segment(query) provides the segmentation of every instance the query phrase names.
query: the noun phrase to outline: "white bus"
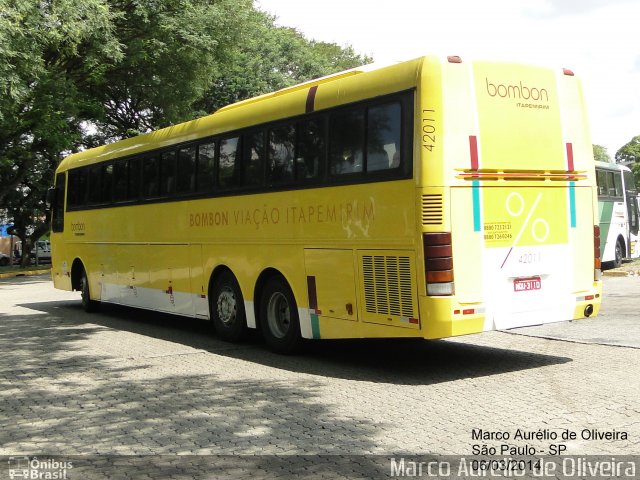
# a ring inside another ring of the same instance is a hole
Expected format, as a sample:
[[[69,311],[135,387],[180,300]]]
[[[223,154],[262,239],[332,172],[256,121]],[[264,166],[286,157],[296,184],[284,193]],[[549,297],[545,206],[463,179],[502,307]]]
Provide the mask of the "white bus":
[[[598,191],[599,220],[601,244],[600,250],[602,262],[612,262],[613,267],[619,267],[623,259],[636,258],[640,256],[640,249],[638,245],[639,229],[638,193],[635,183],[633,174],[627,166],[603,162],[596,162],[596,171]]]

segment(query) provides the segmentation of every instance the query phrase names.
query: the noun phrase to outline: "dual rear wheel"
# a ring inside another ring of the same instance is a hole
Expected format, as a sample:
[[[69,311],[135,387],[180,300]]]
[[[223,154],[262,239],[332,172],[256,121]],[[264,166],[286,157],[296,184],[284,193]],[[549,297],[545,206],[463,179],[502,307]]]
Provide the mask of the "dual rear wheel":
[[[260,296],[258,304],[258,315],[261,331],[265,341],[271,350],[280,353],[292,353],[298,348],[301,340],[298,310],[292,291],[282,276],[273,276],[267,280]],[[225,271],[217,277],[209,298],[210,316],[215,330],[221,339],[232,342],[239,342],[246,336],[247,330],[244,300],[236,278],[230,271]]]
[[[301,342],[301,337],[298,311],[294,296],[286,281],[281,277],[272,277],[266,285],[260,298],[260,308],[261,330],[266,343],[274,351],[280,353],[291,353],[297,350]]]

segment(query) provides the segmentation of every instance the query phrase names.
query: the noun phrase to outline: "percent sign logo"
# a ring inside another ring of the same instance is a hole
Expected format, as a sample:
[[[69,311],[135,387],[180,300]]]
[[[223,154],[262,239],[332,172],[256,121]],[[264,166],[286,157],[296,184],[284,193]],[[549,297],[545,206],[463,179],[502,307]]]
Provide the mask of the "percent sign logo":
[[[517,218],[523,215],[525,209],[526,203],[522,195],[516,192],[511,192],[507,197],[505,204],[506,209],[510,216]],[[536,242],[541,243],[545,242],[549,236],[550,230],[548,222],[545,219],[537,217],[531,224],[530,231],[532,236]],[[512,245],[501,266],[503,268],[513,249],[517,245],[530,222],[533,215],[542,197],[542,193],[539,193],[537,196],[512,244]],[[542,232],[537,232],[541,225]]]

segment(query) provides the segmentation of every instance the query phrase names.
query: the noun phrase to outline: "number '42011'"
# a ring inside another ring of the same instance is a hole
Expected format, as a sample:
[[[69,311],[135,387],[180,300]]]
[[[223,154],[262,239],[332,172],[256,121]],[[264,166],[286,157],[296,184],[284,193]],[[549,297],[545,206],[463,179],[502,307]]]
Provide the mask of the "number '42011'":
[[[532,264],[539,263],[542,261],[542,257],[540,252],[526,252],[528,253],[524,253],[519,256],[519,263],[528,264]]]
[[[431,109],[423,109],[422,128],[422,144],[424,148],[432,152],[436,144],[436,131],[435,110]]]

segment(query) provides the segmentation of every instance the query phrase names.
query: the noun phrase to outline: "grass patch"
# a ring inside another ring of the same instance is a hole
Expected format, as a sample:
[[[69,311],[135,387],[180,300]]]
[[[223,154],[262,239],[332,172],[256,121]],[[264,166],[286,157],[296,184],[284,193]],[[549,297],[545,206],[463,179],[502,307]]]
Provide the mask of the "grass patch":
[[[40,266],[31,265],[26,267],[16,266],[8,266],[0,267],[0,273],[18,273],[32,271],[46,271],[51,269],[51,264],[45,265],[38,265]]]

